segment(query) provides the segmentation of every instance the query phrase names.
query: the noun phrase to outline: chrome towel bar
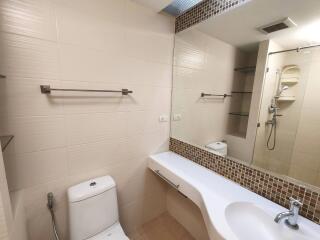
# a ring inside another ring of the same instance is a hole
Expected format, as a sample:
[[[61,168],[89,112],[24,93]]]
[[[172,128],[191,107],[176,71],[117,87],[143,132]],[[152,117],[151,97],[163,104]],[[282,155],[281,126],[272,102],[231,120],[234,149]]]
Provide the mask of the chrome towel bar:
[[[122,95],[128,95],[129,93],[133,93],[133,91],[127,89],[115,90],[104,90],[86,89],[67,89],[51,88],[50,85],[40,85],[41,93],[44,94],[49,94],[53,91],[66,91],[83,92],[103,92],[122,93]]]
[[[223,97],[224,98],[228,97],[232,97],[232,95],[226,94],[211,94],[203,93],[202,91],[201,96],[202,97],[210,96],[219,97]]]
[[[160,173],[160,170],[155,170],[154,172],[161,178],[165,181],[170,185],[176,189],[177,190],[178,190],[180,186],[179,184],[175,184],[167,178]]]

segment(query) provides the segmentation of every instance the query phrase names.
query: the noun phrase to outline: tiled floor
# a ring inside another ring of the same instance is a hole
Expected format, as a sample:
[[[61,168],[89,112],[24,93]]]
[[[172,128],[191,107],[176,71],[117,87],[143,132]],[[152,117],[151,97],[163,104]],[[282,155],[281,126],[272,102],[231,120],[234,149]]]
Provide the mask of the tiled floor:
[[[145,224],[139,229],[137,231],[131,239],[132,240],[195,240],[186,229],[167,213],[163,214],[157,218]]]

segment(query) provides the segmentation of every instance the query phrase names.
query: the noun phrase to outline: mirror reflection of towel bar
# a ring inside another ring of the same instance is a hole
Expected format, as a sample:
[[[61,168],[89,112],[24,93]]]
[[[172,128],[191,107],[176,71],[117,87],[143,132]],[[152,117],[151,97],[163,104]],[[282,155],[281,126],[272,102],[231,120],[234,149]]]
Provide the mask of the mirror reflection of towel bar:
[[[83,92],[103,92],[122,93],[122,95],[128,95],[129,93],[133,93],[133,91],[127,89],[115,90],[103,90],[85,89],[65,89],[51,88],[50,85],[40,85],[41,93],[44,94],[50,94],[52,90],[53,91],[66,91]]]
[[[232,97],[232,95],[226,94],[213,94],[201,93],[201,97],[213,96],[214,97],[221,97],[225,98],[228,97]]]

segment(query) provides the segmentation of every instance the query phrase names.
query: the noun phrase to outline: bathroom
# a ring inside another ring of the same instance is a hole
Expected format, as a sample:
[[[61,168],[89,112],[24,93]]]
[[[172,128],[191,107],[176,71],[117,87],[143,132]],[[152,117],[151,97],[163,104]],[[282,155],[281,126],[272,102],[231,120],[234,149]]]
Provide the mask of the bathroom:
[[[318,74],[320,67],[320,2],[315,0],[52,0],[0,0],[0,145],[0,239],[7,240],[188,240],[285,240],[320,240],[320,117],[318,104],[320,100]]]

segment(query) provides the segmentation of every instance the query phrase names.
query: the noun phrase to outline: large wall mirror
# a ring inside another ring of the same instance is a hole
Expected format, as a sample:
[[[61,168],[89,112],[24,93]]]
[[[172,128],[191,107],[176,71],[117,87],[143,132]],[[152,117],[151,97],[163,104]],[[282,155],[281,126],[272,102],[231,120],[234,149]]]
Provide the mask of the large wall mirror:
[[[195,145],[219,155],[242,162],[316,186],[320,188],[320,44],[320,0],[253,0],[229,12],[216,16],[176,34],[175,40],[171,136],[182,141]]]

